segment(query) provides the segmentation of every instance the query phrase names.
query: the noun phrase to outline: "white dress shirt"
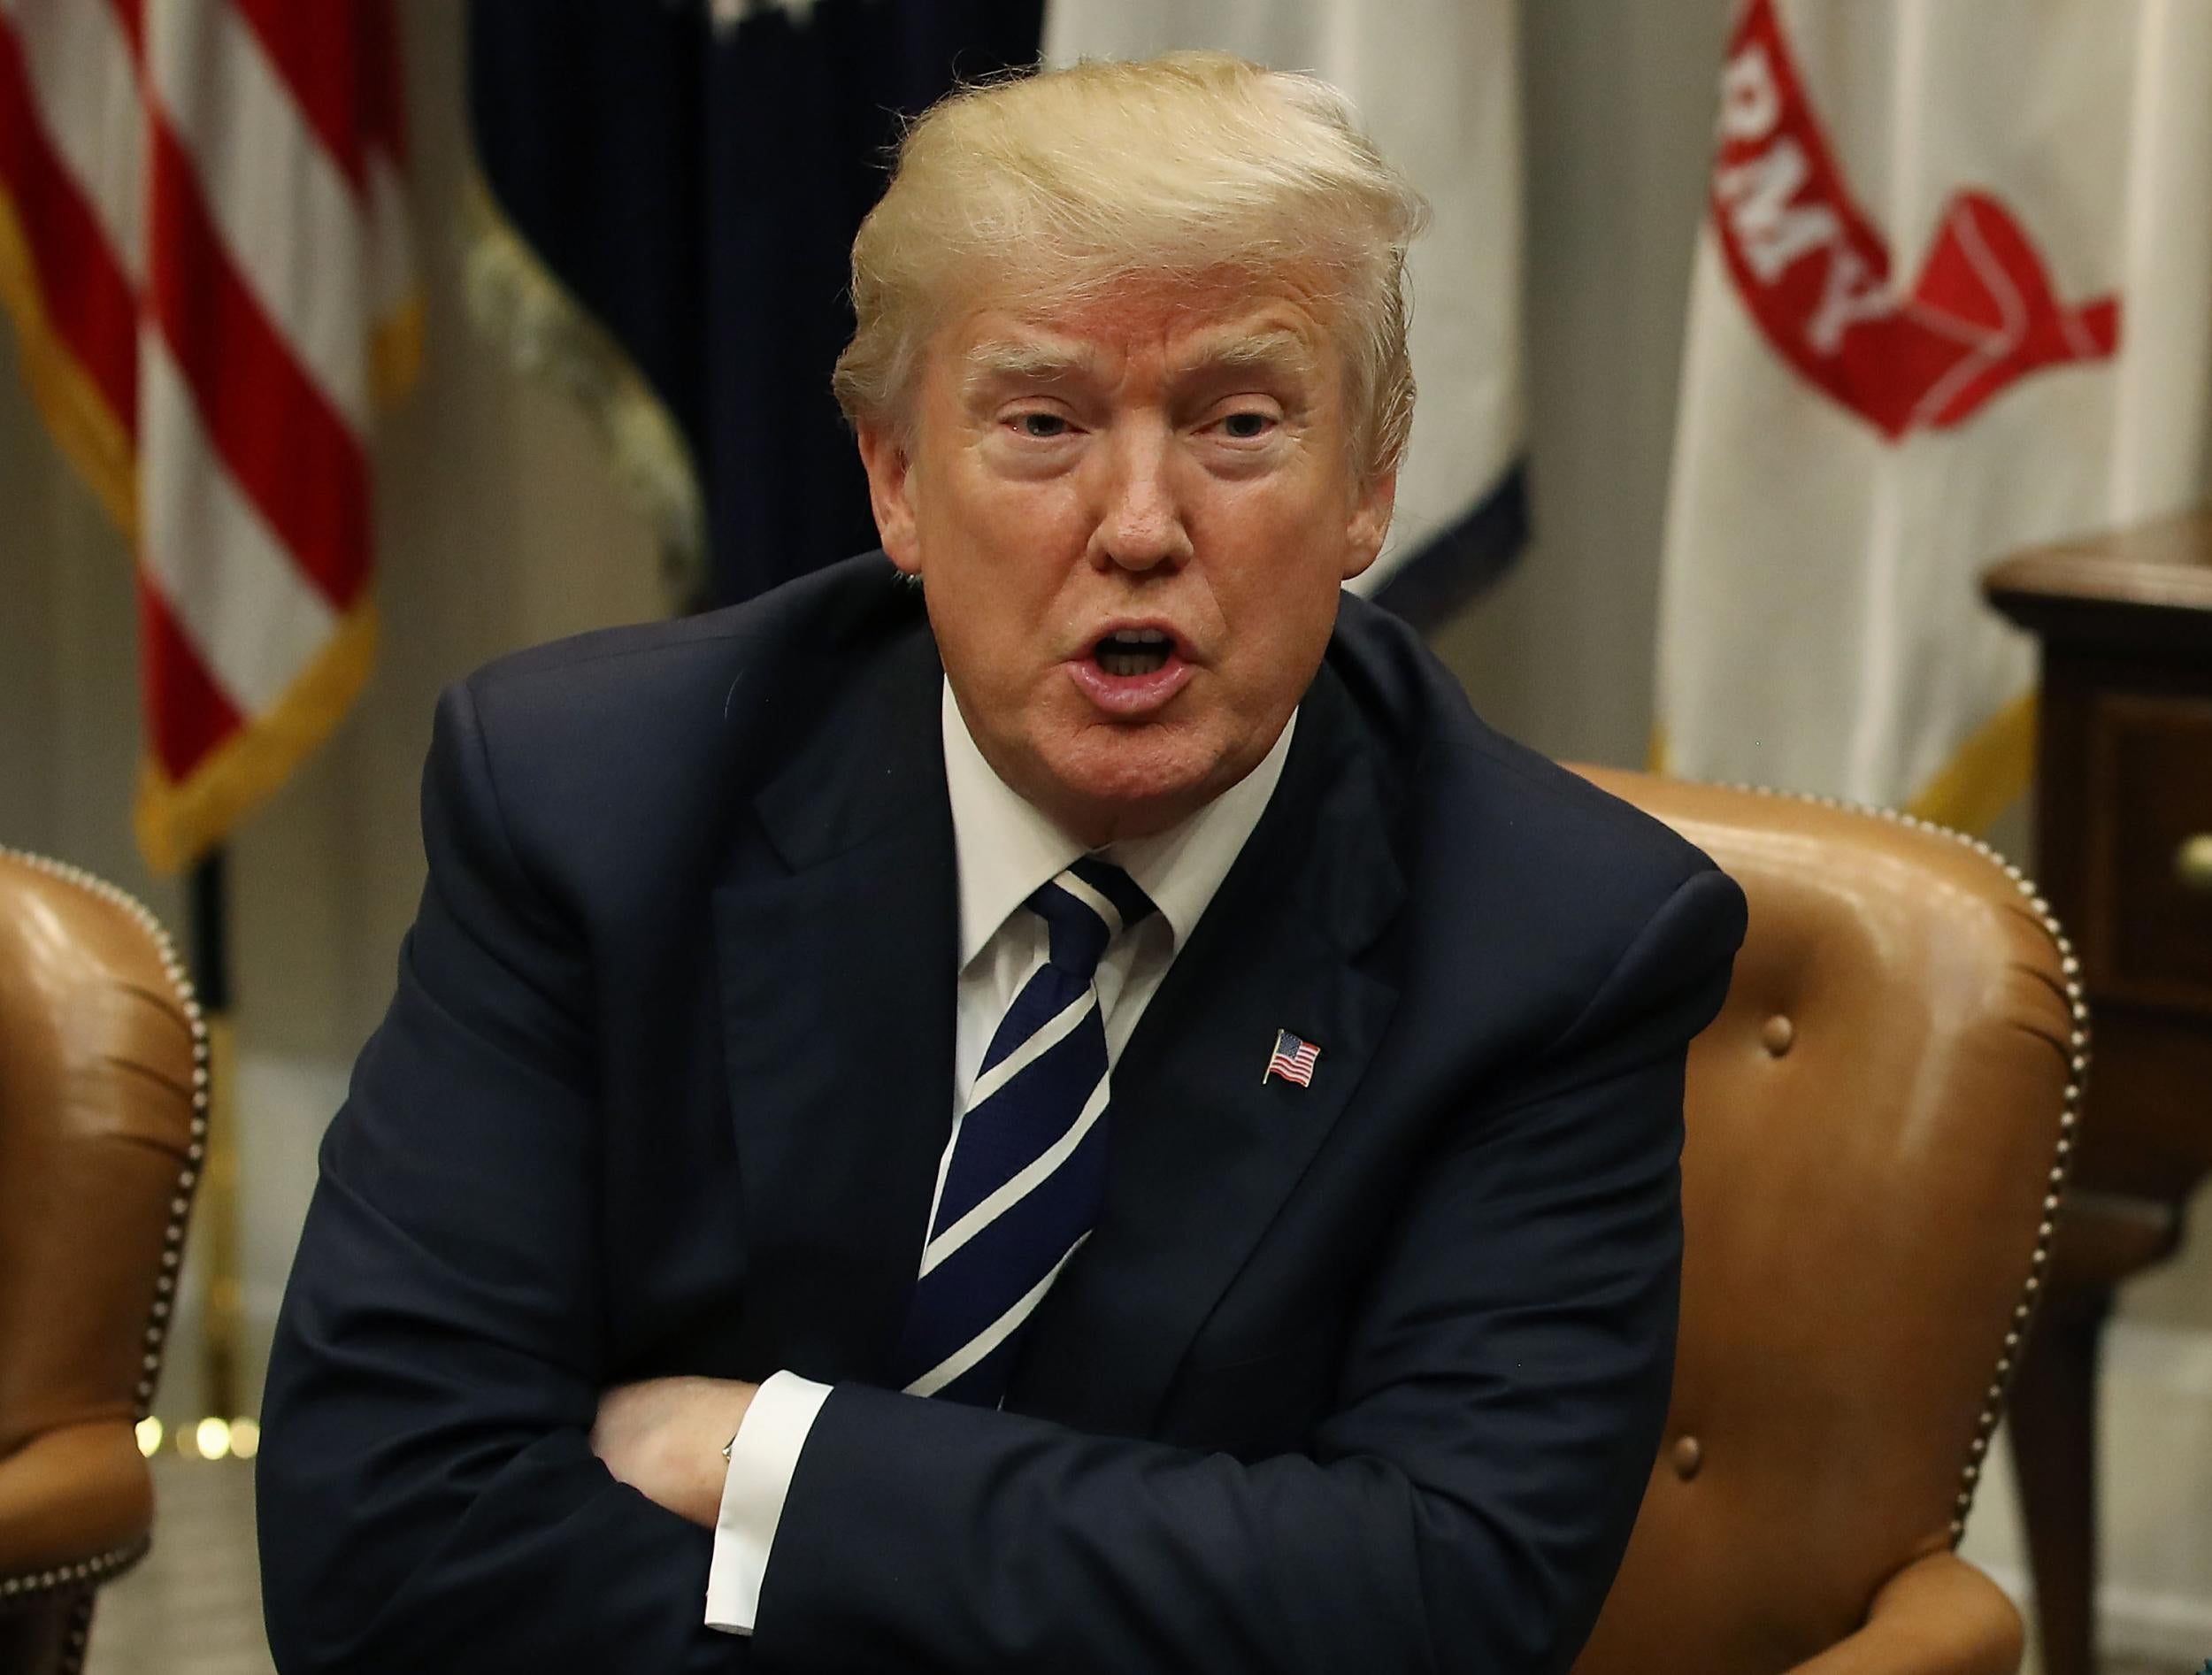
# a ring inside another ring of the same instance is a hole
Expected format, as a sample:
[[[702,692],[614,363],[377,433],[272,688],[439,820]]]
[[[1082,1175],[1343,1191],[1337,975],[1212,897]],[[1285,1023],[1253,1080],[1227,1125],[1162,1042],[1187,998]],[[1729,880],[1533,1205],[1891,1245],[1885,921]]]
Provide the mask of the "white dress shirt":
[[[1038,916],[1019,910],[1028,896],[1086,851],[1004,783],[979,754],[947,683],[941,696],[941,727],[956,858],[960,934],[953,1110],[962,1113],[991,1037],[1017,995],[1048,954],[1047,926]],[[1159,910],[1109,945],[1095,974],[1110,1071],[1158,987],[1256,826],[1280,777],[1296,722],[1294,712],[1265,758],[1244,779],[1167,833],[1112,844],[1100,854],[1123,867]],[[781,1371],[762,1383],[733,1441],[720,1505],[706,1597],[705,1620],[710,1627],[749,1635],[780,1516],[805,1440],[831,1387]],[[944,1156],[949,1159],[960,1130],[957,1115]]]

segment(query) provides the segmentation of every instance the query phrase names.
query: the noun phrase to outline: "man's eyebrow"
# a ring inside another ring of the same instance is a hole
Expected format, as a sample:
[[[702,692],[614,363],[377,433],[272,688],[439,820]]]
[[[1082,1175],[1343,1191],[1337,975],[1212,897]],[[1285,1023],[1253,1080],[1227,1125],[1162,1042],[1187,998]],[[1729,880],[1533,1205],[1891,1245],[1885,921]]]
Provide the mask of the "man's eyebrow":
[[[1192,359],[1184,371],[1202,373],[1214,371],[1266,372],[1310,378],[1316,370],[1315,358],[1307,342],[1294,330],[1279,327],[1229,339],[1210,346]]]
[[[967,370],[963,385],[971,391],[995,381],[1049,382],[1087,371],[1095,363],[1094,352],[1082,347],[988,339],[971,348],[964,357]]]
[[[1087,373],[1096,367],[1095,351],[1085,345],[993,339],[976,344],[965,351],[964,388],[972,393],[997,382],[1049,383]],[[1309,343],[1288,327],[1277,327],[1231,337],[1206,346],[1177,368],[1185,378],[1228,372],[1263,373],[1309,380],[1317,373],[1316,360]]]

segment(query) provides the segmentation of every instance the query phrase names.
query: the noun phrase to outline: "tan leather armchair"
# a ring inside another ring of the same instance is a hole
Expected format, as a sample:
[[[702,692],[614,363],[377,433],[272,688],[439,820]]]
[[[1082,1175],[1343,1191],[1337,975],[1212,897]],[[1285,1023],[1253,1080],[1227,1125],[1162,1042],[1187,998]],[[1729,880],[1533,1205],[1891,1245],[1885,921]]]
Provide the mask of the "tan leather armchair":
[[[133,1429],[151,1401],[175,1290],[186,1221],[205,1143],[205,1043],[199,1014],[172,945],[149,911],[121,891],[74,868],[0,849],[0,1673],[74,1671],[82,1661],[95,1589],[136,1562],[150,1544],[153,1487]]]
[[[1749,929],[1724,1010],[1693,1046],[1686,1098],[1684,1310],[1672,1410],[1624,1564],[1576,1671],[1594,1675],[2003,1675],[2018,1668],[2023,1638],[2016,1611],[1992,1581],[1954,1553],[2040,1286],[2086,1066],[2085,1019],[2067,944],[2031,884],[1981,845],[1907,819],[1761,793],[1587,769],[1588,777],[1681,831],[1740,880],[1750,903]]]

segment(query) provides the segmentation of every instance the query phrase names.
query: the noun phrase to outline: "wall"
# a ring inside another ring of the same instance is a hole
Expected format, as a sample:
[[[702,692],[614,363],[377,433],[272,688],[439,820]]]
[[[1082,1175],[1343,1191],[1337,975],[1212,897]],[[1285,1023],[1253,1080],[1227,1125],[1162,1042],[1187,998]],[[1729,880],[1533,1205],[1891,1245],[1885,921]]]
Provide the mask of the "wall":
[[[513,377],[461,315],[459,200],[462,167],[460,10],[438,0],[407,0],[418,252],[430,306],[426,380],[383,430],[376,468],[385,651],[373,687],[325,752],[237,839],[233,853],[250,1311],[266,1323],[313,1176],[313,1149],[360,1042],[380,1013],[420,874],[415,787],[437,688],[498,651],[590,626],[658,614],[655,560],[643,530],[619,503],[583,420],[561,399]],[[1656,574],[1690,257],[1700,204],[1724,0],[1629,7],[1612,0],[1545,0],[1524,6],[1531,177],[1527,243],[1536,541],[1510,580],[1438,642],[1489,718],[1550,753],[1600,762],[1640,763],[1648,730]],[[67,856],[119,880],[180,926],[179,892],[143,872],[127,836],[135,732],[131,601],[126,553],[89,496],[59,463],[22,394],[10,341],[0,354],[0,839]],[[2116,1635],[2165,1648],[2207,1626],[2189,1614],[2187,1578],[2212,1573],[2212,1532],[2201,1510],[2212,1476],[2212,1239],[2200,1236],[2192,1256],[2130,1289],[2116,1335],[2105,1442]],[[2019,1587],[2021,1569],[2001,1473],[1968,1546]],[[165,1412],[196,1410],[188,1331],[163,1392]]]
[[[1549,0],[1523,6],[1528,159],[1526,274],[1534,544],[1495,595],[1439,635],[1439,648],[1489,718],[1552,756],[1619,765],[1641,765],[1649,732],[1658,560],[1691,256],[1702,196],[1715,77],[1728,8],[1723,0],[1661,6],[1621,6],[1606,0]]]

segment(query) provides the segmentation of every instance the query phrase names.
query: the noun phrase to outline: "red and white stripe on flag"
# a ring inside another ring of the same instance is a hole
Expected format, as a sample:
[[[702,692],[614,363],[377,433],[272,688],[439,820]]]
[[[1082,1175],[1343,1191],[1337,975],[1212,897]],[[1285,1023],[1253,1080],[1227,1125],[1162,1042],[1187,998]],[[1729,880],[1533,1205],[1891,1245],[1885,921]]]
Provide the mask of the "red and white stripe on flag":
[[[60,443],[132,541],[136,554],[145,749],[136,826],[148,861],[166,871],[190,864],[283,780],[342,715],[370,669],[374,642],[366,431],[373,411],[411,382],[419,358],[420,312],[407,253],[403,181],[404,143],[395,16],[384,0],[0,0],[0,295],[15,319],[31,392]]]
[[[2212,394],[2212,8],[2192,0],[1740,0],[1722,65],[1713,167],[1694,277],[1664,549],[1655,758],[1676,772],[1891,803],[1947,824],[1981,827],[2024,787],[2032,753],[2033,648],[1981,603],[1980,572],[2007,552],[2178,511],[2201,499]]]

